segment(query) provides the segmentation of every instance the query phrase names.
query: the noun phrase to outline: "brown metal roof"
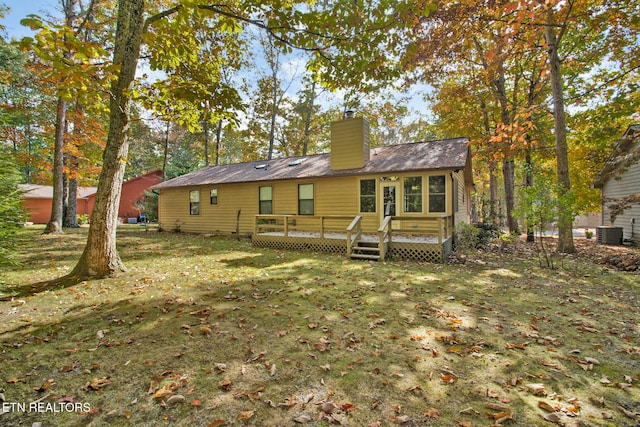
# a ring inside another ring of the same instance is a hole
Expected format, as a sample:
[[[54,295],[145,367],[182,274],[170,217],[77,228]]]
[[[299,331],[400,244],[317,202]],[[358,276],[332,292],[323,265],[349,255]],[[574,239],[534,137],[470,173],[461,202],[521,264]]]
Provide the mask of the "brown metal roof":
[[[330,153],[301,157],[295,157],[215,166],[211,166],[183,175],[153,186],[152,189],[158,189],[231,183],[313,178],[357,175],[397,173],[411,171],[446,170],[464,169],[470,163],[469,137],[447,139],[371,148],[370,159],[364,167],[355,169],[330,170]],[[290,165],[302,159],[298,165]]]

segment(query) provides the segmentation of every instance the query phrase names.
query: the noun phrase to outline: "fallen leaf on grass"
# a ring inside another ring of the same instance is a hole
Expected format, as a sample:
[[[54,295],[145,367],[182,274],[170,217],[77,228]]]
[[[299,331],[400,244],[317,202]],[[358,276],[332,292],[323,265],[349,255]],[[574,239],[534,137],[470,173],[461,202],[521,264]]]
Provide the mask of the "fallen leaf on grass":
[[[190,405],[195,407],[199,407],[203,404],[202,403],[199,399],[195,399],[190,403]]]
[[[538,407],[550,413],[552,413],[556,411],[556,409],[546,402],[542,401],[539,401],[538,403]]]
[[[218,427],[223,425],[227,422],[225,420],[219,419],[217,420],[215,420],[209,423],[207,427]]]
[[[544,420],[554,423],[554,424],[563,425],[563,423],[558,413],[554,412],[553,413],[549,413],[542,416]]]
[[[39,387],[33,389],[38,392],[42,392],[47,390],[52,387],[55,383],[53,379],[49,379],[47,380]]]
[[[86,383],[83,389],[86,391],[92,390],[96,391],[104,387],[110,383],[109,377],[104,377],[102,378],[95,378],[91,381]]]
[[[165,403],[167,404],[171,404],[182,403],[186,401],[186,398],[182,395],[176,394],[178,395],[173,395],[168,398]]]
[[[219,387],[225,391],[231,391],[232,387],[232,383],[230,380],[226,379],[225,379],[218,384]]]
[[[557,363],[549,361],[541,361],[540,363],[542,366],[549,367],[560,370],[560,367]]]
[[[354,409],[355,407],[356,406],[350,403],[345,403],[340,406],[343,411],[347,412]]]
[[[405,415],[402,416],[394,417],[392,419],[394,423],[399,424],[403,424],[407,423],[411,421],[411,419],[409,416]]]
[[[454,375],[447,374],[443,374],[442,376],[441,374],[441,380],[445,383],[450,383],[448,384],[455,383],[458,379],[458,377]]]
[[[318,351],[323,352],[328,351],[331,347],[331,341],[326,337],[322,337],[317,343],[313,344],[313,348]]]
[[[330,414],[334,412],[338,407],[335,403],[328,401],[320,403],[320,410],[326,414]]]
[[[432,418],[436,419],[440,417],[440,415],[439,411],[435,408],[431,408],[424,413],[424,417],[428,418]]]
[[[626,416],[626,417],[634,419],[638,419],[639,414],[633,411],[628,410],[625,408],[621,406],[617,406],[618,410]]]
[[[308,412],[304,412],[293,418],[293,421],[297,423],[303,424],[311,422],[313,418],[311,414]]]
[[[534,384],[529,384],[525,385],[526,389],[533,394],[537,396],[546,396],[547,394],[544,384],[538,383],[532,383]]]
[[[248,420],[255,415],[255,410],[251,410],[249,411],[243,411],[238,415],[238,419],[244,421]]]
[[[508,411],[508,407],[494,403],[490,402],[487,402],[485,406],[490,409],[503,412],[507,412]]]
[[[7,379],[6,382],[9,383],[15,383],[13,384],[20,382],[25,382],[25,378],[24,378],[12,377],[14,378]]]
[[[498,420],[513,418],[512,417],[513,413],[509,411],[502,411],[504,412],[492,413],[485,413],[485,415],[489,418],[496,420],[496,424]]]
[[[168,385],[165,385],[156,391],[153,397],[155,399],[161,399],[169,395],[174,391],[172,387]]]
[[[526,343],[520,344],[516,344],[508,343],[504,345],[505,350],[506,349],[521,349],[521,350],[525,348],[527,344]]]

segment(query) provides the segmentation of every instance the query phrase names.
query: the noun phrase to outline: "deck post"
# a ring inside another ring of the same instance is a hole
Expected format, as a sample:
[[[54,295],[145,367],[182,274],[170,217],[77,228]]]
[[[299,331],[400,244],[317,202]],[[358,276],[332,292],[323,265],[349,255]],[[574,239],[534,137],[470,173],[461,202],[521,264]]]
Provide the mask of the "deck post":
[[[324,224],[325,218],[326,217],[322,216],[320,218],[320,238],[324,238],[324,234],[325,226]]]
[[[286,215],[283,216],[284,220],[284,227],[283,231],[284,237],[288,237],[288,227],[289,223],[288,220],[290,218]]]
[[[443,239],[443,222],[442,218],[438,218],[438,241],[439,245],[442,245]]]
[[[257,236],[258,234],[258,215],[254,216],[254,231],[253,236]]]

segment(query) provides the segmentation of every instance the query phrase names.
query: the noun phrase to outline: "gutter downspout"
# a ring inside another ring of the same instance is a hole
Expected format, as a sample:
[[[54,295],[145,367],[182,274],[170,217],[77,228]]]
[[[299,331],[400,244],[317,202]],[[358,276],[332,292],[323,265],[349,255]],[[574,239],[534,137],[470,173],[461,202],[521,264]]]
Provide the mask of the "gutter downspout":
[[[454,183],[455,178],[452,171],[451,173],[450,171],[451,183],[452,181],[451,188],[451,192],[452,196],[451,201],[451,205],[452,227],[452,249],[456,248],[455,247],[456,242],[455,233],[455,201],[454,197],[457,197],[457,193],[455,194],[454,195],[455,185],[454,186],[455,182]]]

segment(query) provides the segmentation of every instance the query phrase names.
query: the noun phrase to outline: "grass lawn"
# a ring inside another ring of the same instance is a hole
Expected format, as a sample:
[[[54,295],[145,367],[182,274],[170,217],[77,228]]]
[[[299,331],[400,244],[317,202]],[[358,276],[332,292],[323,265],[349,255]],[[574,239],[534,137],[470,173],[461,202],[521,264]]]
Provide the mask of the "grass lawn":
[[[640,420],[640,273],[617,272],[582,256],[563,258],[556,270],[542,269],[524,243],[470,256],[465,263],[440,265],[405,262],[366,262],[346,260],[343,255],[289,252],[251,247],[250,242],[222,238],[151,232],[135,225],[119,228],[119,252],[129,270],[120,276],[10,299],[5,298],[31,283],[63,275],[75,265],[86,239],[86,229],[69,230],[62,236],[43,236],[39,227],[22,230],[21,265],[0,272],[0,372],[4,397],[0,425],[94,426],[209,426],[232,425],[273,426],[315,425],[386,426],[532,426],[556,424],[570,426],[637,426]]]

